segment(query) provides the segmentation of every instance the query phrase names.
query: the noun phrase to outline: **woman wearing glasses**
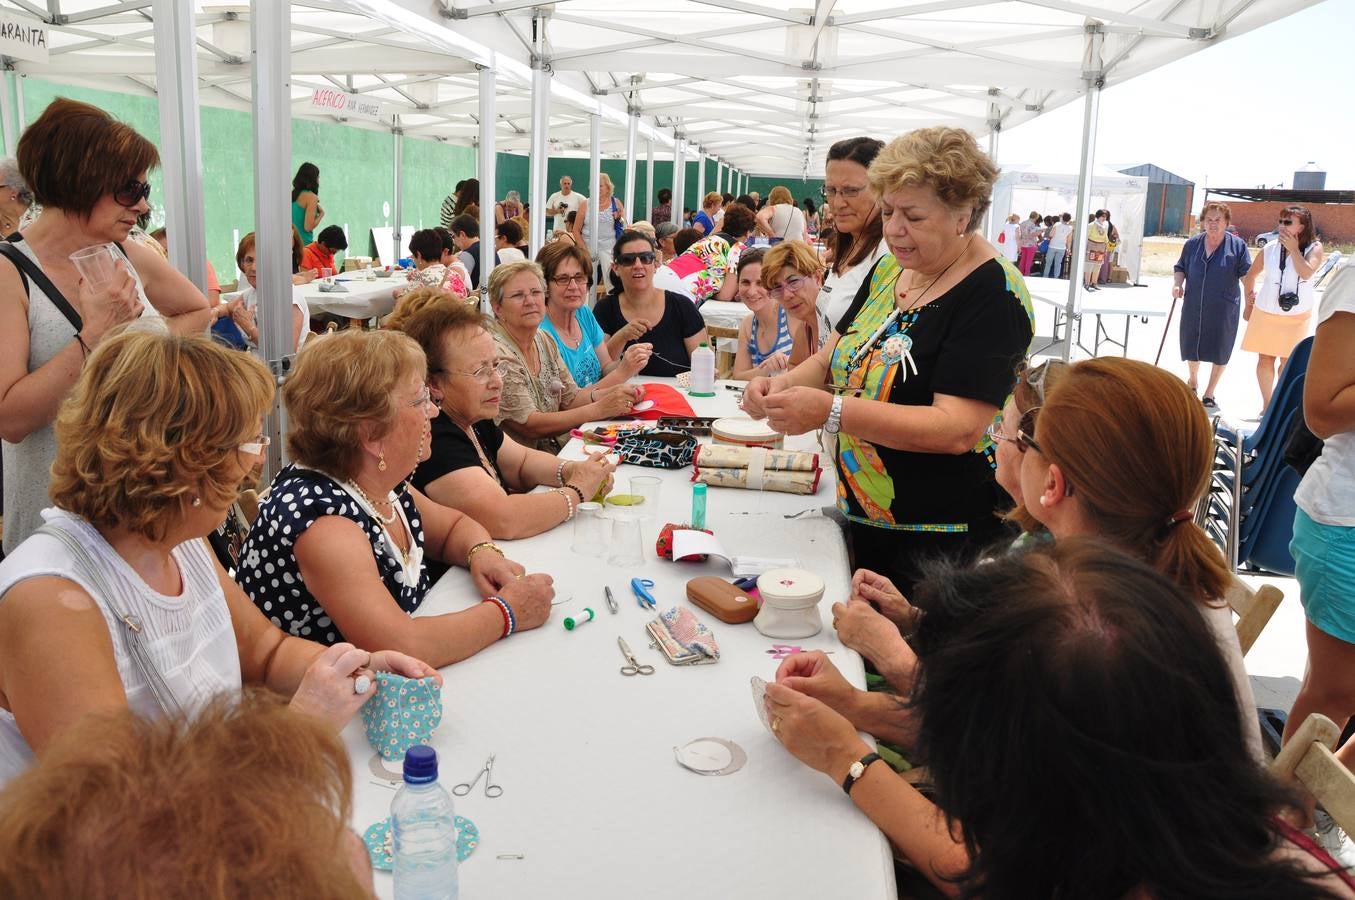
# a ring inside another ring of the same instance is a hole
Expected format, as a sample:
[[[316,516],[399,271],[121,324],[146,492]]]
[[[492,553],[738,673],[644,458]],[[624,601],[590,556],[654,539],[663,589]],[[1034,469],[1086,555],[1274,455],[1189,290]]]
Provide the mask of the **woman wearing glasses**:
[[[595,496],[600,488],[609,487],[613,468],[601,453],[582,461],[561,461],[552,455],[517,443],[496,424],[507,363],[499,358],[499,349],[485,319],[475,310],[450,298],[432,303],[411,317],[402,329],[421,346],[427,358],[431,394],[440,411],[431,424],[431,453],[415,470],[411,483],[434,501],[460,510],[484,526],[495,539],[514,539],[538,534],[572,519],[578,504]],[[528,493],[542,484],[551,489],[543,493]]]
[[[17,161],[12,158],[0,159],[0,237],[6,237],[15,231],[32,205],[33,196],[19,169]]]
[[[289,417],[287,444],[293,463],[278,471],[243,547],[235,579],[265,616],[294,636],[327,645],[342,642],[398,649],[440,668],[465,658],[515,631],[538,627],[548,618],[553,589],[548,575],[525,575],[522,566],[506,558],[481,525],[459,511],[434,502],[407,482],[419,462],[429,457],[430,419],[438,413],[428,388],[425,355],[414,341],[399,332],[346,330],[313,342],[299,356],[282,390]],[[425,600],[433,580],[425,559],[466,567],[482,603],[458,613],[411,618]]]
[[[883,234],[878,199],[869,189],[867,177],[868,168],[884,145],[882,141],[865,136],[838,141],[829,148],[826,161],[823,216],[832,219],[822,227],[832,229],[827,258],[832,260],[816,302],[820,331],[825,334],[832,330],[850,305],[866,275],[888,250]]]
[[[652,346],[652,355],[639,374],[654,377],[674,376],[690,369],[690,354],[702,343],[709,343],[704,321],[691,301],[681,294],[654,286],[654,278],[657,265],[657,249],[654,241],[642,232],[627,229],[618,241],[613,273],[619,284],[618,290],[600,300],[593,311],[607,338],[607,349],[612,356],[620,356],[635,344],[646,343]]]
[[[1290,205],[1281,214],[1278,225],[1278,239],[1268,244],[1257,254],[1243,279],[1247,302],[1242,315],[1248,322],[1241,346],[1244,351],[1258,353],[1256,375],[1262,398],[1262,414],[1270,402],[1277,371],[1281,371],[1294,346],[1306,336],[1315,302],[1311,279],[1324,260],[1323,244],[1317,238],[1310,211],[1303,207]],[[1259,294],[1255,284],[1265,271]]]
[[[149,209],[147,171],[158,163],[158,153],[152,143],[94,106],[58,98],[25,131],[18,144],[18,166],[43,211],[6,252],[9,260],[0,264],[0,435],[4,441],[4,547],[7,553],[41,524],[39,511],[47,502],[49,471],[57,451],[51,425],[59,405],[75,383],[86,358],[112,328],[141,316],[162,315],[172,331],[201,334],[213,319],[205,296],[158,253],[125,241],[138,216]],[[79,250],[111,242],[117,261],[108,280],[96,285],[82,279],[69,257]],[[21,263],[35,268],[48,283],[18,268]]]
[[[0,783],[24,769],[61,731],[88,714],[128,708],[146,717],[195,712],[218,693],[239,691],[242,684],[260,684],[291,698],[292,707],[328,722],[337,732],[374,691],[356,692],[353,677],[376,668],[415,677],[436,674],[419,660],[390,651],[371,653],[348,644],[325,648],[289,636],[261,615],[225,573],[203,540],[223,519],[267,447],[258,430],[273,397],[272,378],[261,362],[199,336],[175,336],[157,328],[134,326],[106,339],[91,357],[55,424],[59,444],[44,525],[0,564]],[[139,631],[131,637],[122,616],[139,618]],[[363,647],[389,646],[376,638]]]
[[[990,201],[997,168],[966,131],[940,127],[911,131],[880,151],[869,171],[870,187],[878,198],[890,253],[876,264],[822,348],[782,377],[753,379],[745,394],[745,407],[784,434],[801,434],[821,427],[835,438],[839,508],[849,521],[856,565],[887,575],[907,594],[924,559],[940,555],[972,557],[1006,532],[996,513],[1006,503],[994,479],[993,444],[983,434],[1004,405],[1033,333],[1032,304],[1020,273],[976,232]]]
[[[792,345],[788,364],[795,366],[808,359],[822,348],[829,331],[822,329],[817,313],[816,301],[820,294],[825,275],[825,269],[812,247],[800,240],[788,240],[778,244],[767,251],[762,261],[761,282],[769,297],[778,303],[781,310],[786,314]]]
[[[546,317],[542,320],[542,329],[552,337],[576,384],[581,388],[602,387],[623,383],[646,367],[653,348],[647,344],[634,344],[618,359],[613,359],[606,343],[606,336],[586,302],[591,261],[585,248],[571,243],[558,242],[544,245],[535,260],[542,267],[547,283]]]
[[[579,388],[550,336],[541,327],[546,311],[546,285],[541,266],[525,261],[495,266],[488,284],[489,297],[496,321],[493,330],[500,358],[507,363],[496,420],[507,432],[523,444],[555,455],[568,440],[568,431],[587,422],[617,417],[629,412],[641,395],[641,388],[623,383],[602,387]]]

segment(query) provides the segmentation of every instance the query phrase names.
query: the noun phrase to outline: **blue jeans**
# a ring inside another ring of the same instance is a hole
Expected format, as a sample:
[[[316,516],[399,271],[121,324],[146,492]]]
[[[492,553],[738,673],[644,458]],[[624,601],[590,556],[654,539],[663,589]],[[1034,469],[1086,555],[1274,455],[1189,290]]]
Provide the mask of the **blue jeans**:
[[[1066,252],[1065,248],[1055,249],[1051,247],[1047,252],[1045,258],[1045,265],[1043,273],[1043,277],[1052,278],[1060,277],[1063,262]]]

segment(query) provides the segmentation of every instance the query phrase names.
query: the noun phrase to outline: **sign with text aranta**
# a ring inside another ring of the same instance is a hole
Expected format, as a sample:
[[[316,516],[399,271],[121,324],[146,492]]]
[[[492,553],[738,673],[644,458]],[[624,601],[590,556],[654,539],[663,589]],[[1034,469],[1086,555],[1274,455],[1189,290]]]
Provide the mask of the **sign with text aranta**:
[[[47,27],[43,23],[0,13],[0,54],[27,61],[45,63],[49,61],[49,47]]]
[[[313,111],[337,116],[378,120],[383,119],[383,107],[380,101],[364,95],[347,93],[336,89],[316,88],[311,95],[310,106]]]

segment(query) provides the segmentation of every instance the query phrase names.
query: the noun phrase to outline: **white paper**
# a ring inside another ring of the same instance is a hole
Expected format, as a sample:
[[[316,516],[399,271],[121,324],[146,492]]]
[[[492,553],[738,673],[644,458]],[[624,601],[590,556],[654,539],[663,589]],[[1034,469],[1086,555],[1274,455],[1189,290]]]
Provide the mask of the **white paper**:
[[[714,535],[690,529],[674,529],[672,555],[675,560],[693,555],[702,554],[721,559],[730,565],[733,574],[742,577],[757,575],[774,568],[798,568],[798,561],[794,559],[753,556],[732,556],[727,553]]]

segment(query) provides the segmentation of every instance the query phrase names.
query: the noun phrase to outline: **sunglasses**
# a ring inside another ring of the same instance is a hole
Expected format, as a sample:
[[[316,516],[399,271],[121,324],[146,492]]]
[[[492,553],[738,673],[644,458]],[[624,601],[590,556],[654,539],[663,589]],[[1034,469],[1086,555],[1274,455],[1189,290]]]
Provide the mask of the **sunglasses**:
[[[636,253],[624,253],[617,256],[616,261],[619,265],[626,266],[632,265],[638,261],[646,265],[654,263],[656,259],[656,254],[652,251],[645,251]]]
[[[1278,224],[1284,226],[1289,226],[1294,224],[1295,220],[1291,218],[1284,218],[1278,220]]]
[[[136,180],[132,180],[113,193],[114,201],[126,208],[132,208],[136,206],[143,200],[147,199],[151,191],[151,186],[149,182],[143,182]]]

